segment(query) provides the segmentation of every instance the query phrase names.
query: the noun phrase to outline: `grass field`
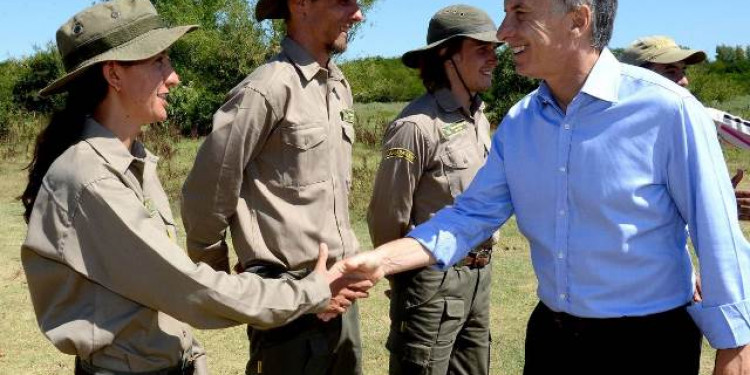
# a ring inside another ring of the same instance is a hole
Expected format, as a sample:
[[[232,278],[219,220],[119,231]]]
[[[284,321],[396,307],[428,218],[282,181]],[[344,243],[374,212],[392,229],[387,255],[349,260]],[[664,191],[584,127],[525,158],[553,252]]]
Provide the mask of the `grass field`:
[[[25,144],[30,140],[28,133],[0,144],[0,248],[0,368],[0,374],[68,374],[72,372],[73,357],[60,354],[39,332],[32,309],[20,261],[19,247],[25,235],[21,205],[16,199],[24,187],[25,175],[22,169],[28,160],[28,148]],[[536,283],[529,261],[527,242],[518,232],[515,222],[512,218],[502,230],[502,239],[496,250],[492,263],[494,288],[491,303],[492,334],[493,338],[491,368],[491,374],[511,375],[520,373],[523,365],[523,347],[526,319],[537,301],[535,294]],[[373,173],[379,159],[378,146],[383,124],[393,117],[404,103],[357,106],[358,120],[358,143],[355,149],[355,181],[351,200],[353,224],[363,248],[371,248],[363,213],[369,198]],[[387,374],[387,357],[384,344],[388,329],[388,301],[383,294],[385,283],[380,283],[371,294],[371,298],[361,301],[362,328],[365,374]],[[211,331],[196,331],[209,354],[209,366],[214,374],[243,374],[248,345],[243,326],[230,329]],[[178,189],[193,160],[199,141],[179,139],[163,133],[154,132],[146,137],[150,147],[163,156],[160,171],[165,186],[174,202]],[[741,166],[750,167],[750,153],[730,149],[725,152],[730,170]],[[710,374],[713,352],[704,344],[702,374]],[[738,108],[750,108],[739,102]],[[743,187],[750,187],[750,183],[744,182]]]

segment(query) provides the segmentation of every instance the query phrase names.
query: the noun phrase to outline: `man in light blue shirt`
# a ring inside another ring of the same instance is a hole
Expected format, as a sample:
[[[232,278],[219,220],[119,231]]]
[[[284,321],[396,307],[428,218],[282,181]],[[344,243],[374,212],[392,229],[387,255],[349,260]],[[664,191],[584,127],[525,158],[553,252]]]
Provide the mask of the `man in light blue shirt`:
[[[650,71],[618,63],[606,47],[612,32],[617,0],[505,0],[506,16],[497,34],[513,51],[517,73],[544,80],[540,87],[512,107],[494,136],[489,158],[467,191],[454,204],[401,239],[344,262],[343,269],[370,273],[376,277],[434,263],[443,269],[458,261],[515,213],[521,232],[528,238],[541,302],[531,317],[527,337],[525,373],[647,373],[698,374],[701,331],[718,350],[715,374],[749,372],[750,352],[744,347],[750,340],[750,248],[739,228],[733,191],[712,122],[699,102],[682,88]],[[692,298],[695,283],[687,247],[686,223],[698,254],[703,283],[703,301],[686,308]]]

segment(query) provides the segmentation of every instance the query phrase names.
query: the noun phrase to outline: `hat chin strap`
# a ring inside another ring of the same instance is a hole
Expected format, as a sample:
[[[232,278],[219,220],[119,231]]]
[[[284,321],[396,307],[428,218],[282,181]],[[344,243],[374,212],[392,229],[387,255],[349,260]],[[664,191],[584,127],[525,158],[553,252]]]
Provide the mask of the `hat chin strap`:
[[[470,108],[475,101],[477,96],[478,96],[478,92],[473,94],[466,84],[458,67],[458,66],[453,59],[452,55],[449,59],[449,60],[452,64],[457,75],[463,87],[467,93],[469,97],[470,103],[469,101],[469,106]]]

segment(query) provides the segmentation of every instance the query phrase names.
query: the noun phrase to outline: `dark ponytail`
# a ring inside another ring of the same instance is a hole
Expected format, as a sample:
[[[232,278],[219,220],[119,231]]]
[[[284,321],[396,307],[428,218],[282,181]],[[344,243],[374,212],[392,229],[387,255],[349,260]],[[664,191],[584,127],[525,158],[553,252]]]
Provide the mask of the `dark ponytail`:
[[[86,118],[93,113],[96,108],[104,99],[107,93],[108,85],[102,74],[101,65],[95,65],[75,79],[68,91],[65,107],[53,114],[48,125],[37,137],[33,157],[26,169],[28,169],[28,184],[20,198],[25,208],[24,217],[28,223],[36,198],[41,187],[43,178],[54,161],[71,146],[79,142],[82,138]]]

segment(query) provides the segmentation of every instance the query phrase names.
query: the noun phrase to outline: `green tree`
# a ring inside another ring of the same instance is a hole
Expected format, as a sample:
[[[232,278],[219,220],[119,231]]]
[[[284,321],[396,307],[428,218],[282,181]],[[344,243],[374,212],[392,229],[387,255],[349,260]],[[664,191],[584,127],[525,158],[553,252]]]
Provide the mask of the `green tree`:
[[[403,65],[400,58],[369,57],[350,61],[341,64],[341,68],[351,85],[355,101],[363,103],[372,102],[401,102],[411,100],[426,92],[416,69],[411,69]]]
[[[21,61],[21,69],[13,85],[12,91],[13,101],[17,107],[30,111],[48,113],[59,107],[64,100],[59,96],[47,98],[43,98],[39,96],[38,92],[45,87],[55,79],[61,76],[64,71],[61,58],[55,46],[51,43],[42,48],[35,48],[35,53],[28,58]]]
[[[514,64],[512,60],[512,53],[509,48],[503,46],[498,51],[498,65],[493,74],[493,81],[491,89],[482,96],[487,105],[487,116],[492,124],[498,124],[513,105],[538,86],[538,80],[529,78],[516,74]]]

